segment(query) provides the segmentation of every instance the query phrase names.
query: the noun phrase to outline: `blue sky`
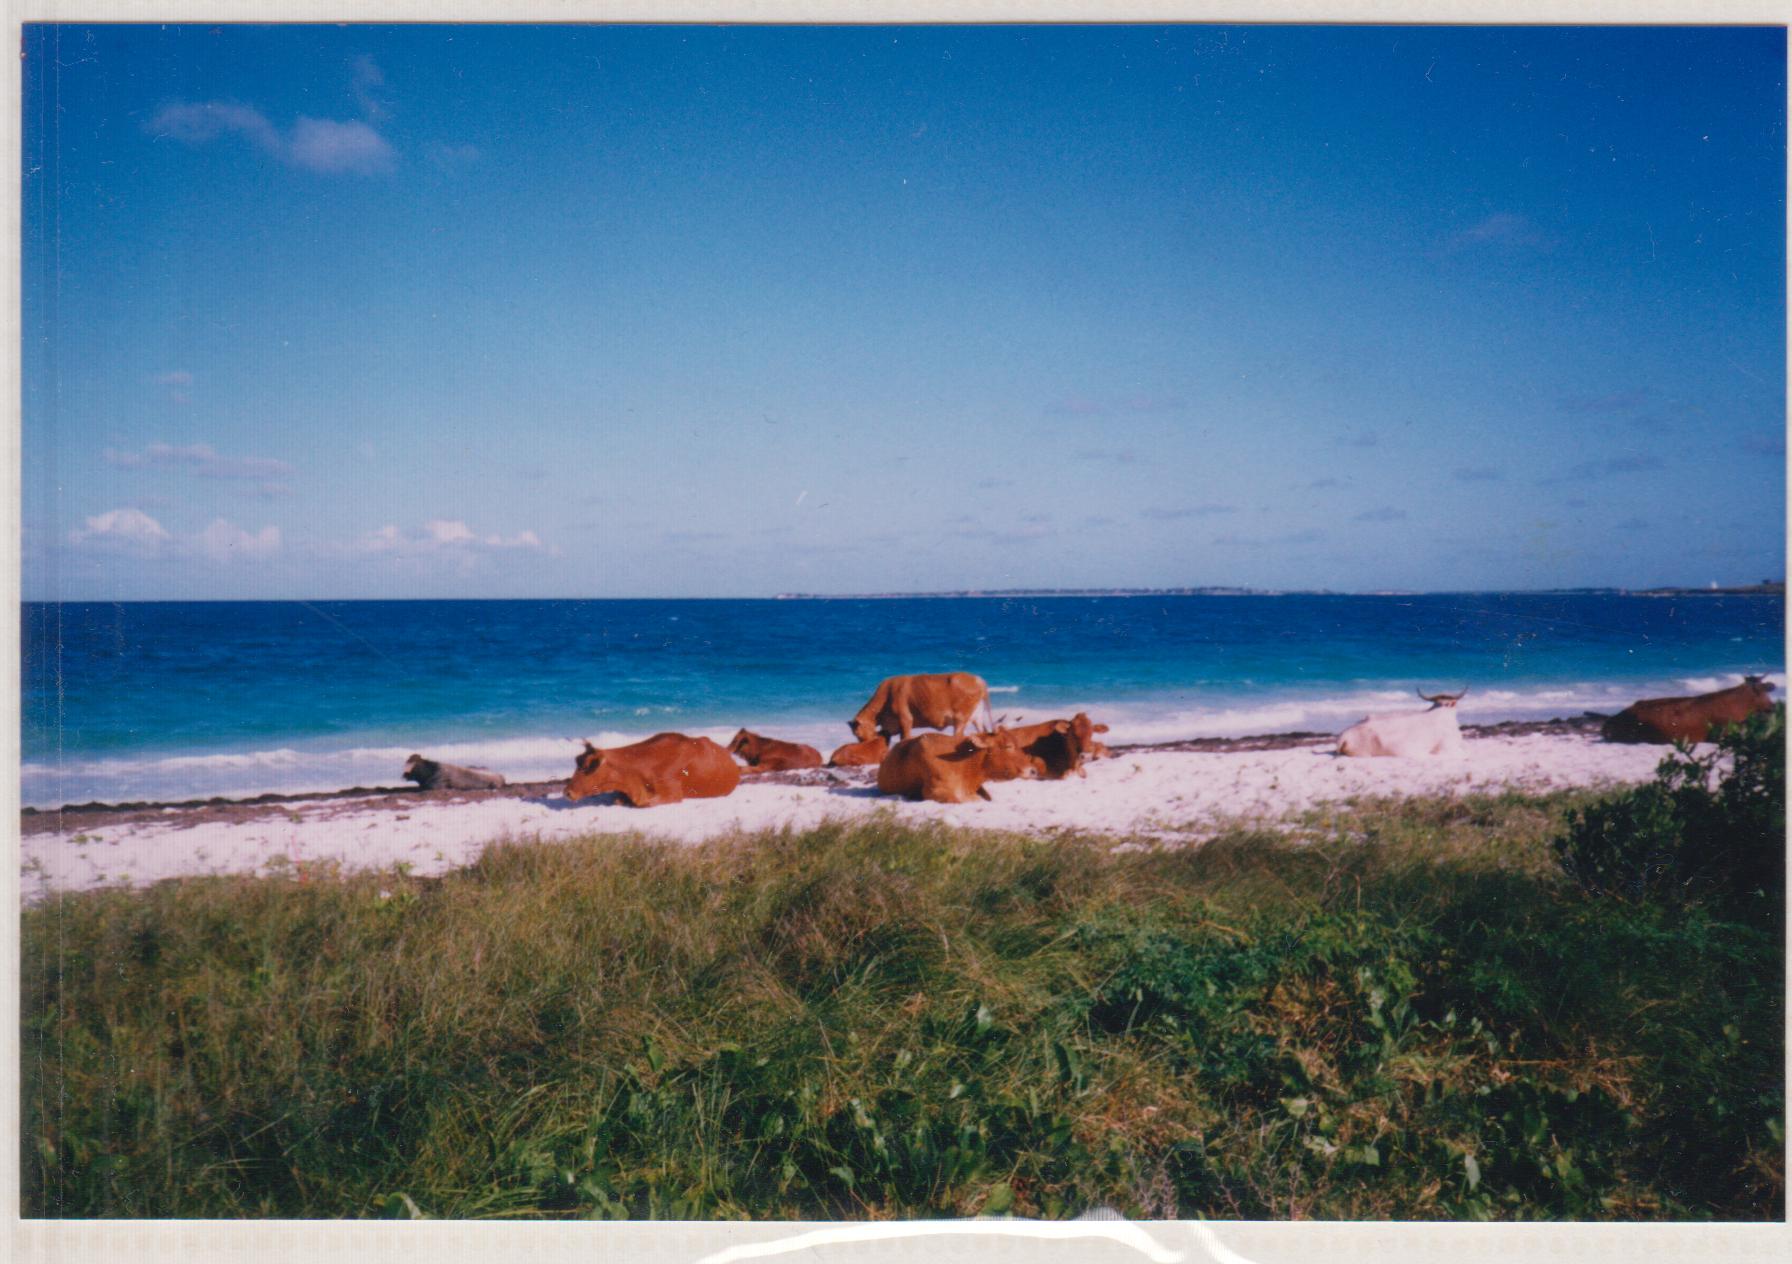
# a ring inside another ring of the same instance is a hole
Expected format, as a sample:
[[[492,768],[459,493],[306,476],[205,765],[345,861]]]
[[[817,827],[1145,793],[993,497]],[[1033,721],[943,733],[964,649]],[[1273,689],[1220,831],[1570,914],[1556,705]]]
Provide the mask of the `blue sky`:
[[[130,27],[34,27],[25,35],[23,587],[27,599],[764,595],[976,587],[1232,585],[1370,590],[1730,583],[1783,575],[1785,540],[1785,33],[1739,29]]]

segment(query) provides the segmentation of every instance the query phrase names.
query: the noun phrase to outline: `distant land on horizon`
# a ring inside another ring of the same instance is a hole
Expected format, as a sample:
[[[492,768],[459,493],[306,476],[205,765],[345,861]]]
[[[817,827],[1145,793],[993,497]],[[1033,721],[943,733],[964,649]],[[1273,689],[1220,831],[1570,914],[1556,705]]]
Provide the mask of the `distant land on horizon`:
[[[1029,588],[857,593],[837,594],[793,592],[775,594],[775,600],[886,600],[956,598],[1003,599],[1021,597],[1114,597],[1327,595],[1350,596],[1405,596],[1432,595],[1420,590],[1377,590],[1354,592],[1325,589],[1260,589],[1243,587],[1209,586],[1154,588]],[[1669,587],[1634,589],[1619,587],[1590,587],[1524,590],[1540,594],[1612,594],[1656,597],[1690,595],[1784,595],[1784,581],[1765,580],[1758,584],[1741,586]]]
[[[1598,586],[1536,589],[1386,589],[1364,590],[1305,589],[1265,589],[1229,586],[1188,586],[1157,588],[1030,588],[840,593],[782,592],[770,596],[686,597],[640,596],[594,597],[556,596],[532,597],[474,597],[356,598],[321,596],[273,598],[152,598],[117,600],[21,600],[21,606],[174,604],[179,605],[293,604],[383,602],[675,601],[738,600],[816,601],[1055,598],[1112,598],[1188,596],[1267,597],[1291,596],[1402,597],[1481,593],[1519,593],[1533,595],[1612,595],[1648,597],[1751,595],[1784,596],[1784,581],[1765,580],[1753,585],[1728,586],[1631,588],[1612,586]]]

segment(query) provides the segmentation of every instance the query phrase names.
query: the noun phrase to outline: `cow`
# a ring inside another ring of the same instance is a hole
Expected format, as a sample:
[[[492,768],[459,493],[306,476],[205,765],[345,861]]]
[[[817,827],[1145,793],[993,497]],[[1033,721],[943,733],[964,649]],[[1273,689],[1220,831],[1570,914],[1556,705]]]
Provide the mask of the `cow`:
[[[991,799],[983,783],[994,780],[1008,780],[1036,775],[1032,762],[1007,732],[999,729],[994,733],[957,738],[943,734],[925,734],[896,744],[878,767],[877,788],[883,793],[942,803],[966,803],[977,797]]]
[[[1093,725],[1086,713],[1078,712],[1071,721],[1061,719],[1022,726],[1007,730],[1030,759],[1039,777],[1052,780],[1061,779],[1073,772],[1080,776],[1086,776],[1083,766],[1084,759],[1094,757],[1094,749],[1099,746],[1105,754],[1106,748],[1095,741],[1094,734],[1108,731],[1108,725]]]
[[[755,771],[784,771],[819,767],[823,764],[819,753],[814,747],[763,737],[743,729],[739,730],[727,748],[730,755],[737,755]]]
[[[1770,711],[1774,705],[1770,695],[1774,687],[1760,676],[1750,675],[1739,685],[1703,695],[1642,700],[1606,721],[1601,732],[1606,741],[1629,743],[1707,742],[1715,729],[1744,722],[1751,713]]]
[[[867,740],[843,745],[834,751],[828,761],[828,766],[837,768],[871,766],[880,764],[889,751],[889,744],[886,738],[880,735]]]
[[[980,706],[988,716],[988,687],[981,677],[968,673],[954,673],[893,676],[882,681],[866,704],[848,724],[856,739],[863,742],[877,735],[908,741],[915,727],[953,729],[953,736],[962,737],[968,724],[974,719]]]
[[[1433,705],[1428,711],[1370,717],[1346,729],[1339,737],[1338,754],[1346,756],[1425,756],[1462,753],[1463,745],[1455,707],[1467,689],[1456,694],[1418,695]]]
[[[722,747],[710,739],[674,733],[662,733],[631,745],[607,749],[594,748],[588,740],[576,760],[575,771],[564,791],[570,801],[609,792],[618,793],[629,805],[640,808],[677,803],[687,798],[725,797],[734,791],[740,780],[740,767]]]
[[[502,775],[480,768],[462,767],[427,759],[419,754],[412,754],[407,760],[402,773],[403,779],[416,782],[420,790],[450,789],[455,790],[480,790],[503,788],[507,783]]]

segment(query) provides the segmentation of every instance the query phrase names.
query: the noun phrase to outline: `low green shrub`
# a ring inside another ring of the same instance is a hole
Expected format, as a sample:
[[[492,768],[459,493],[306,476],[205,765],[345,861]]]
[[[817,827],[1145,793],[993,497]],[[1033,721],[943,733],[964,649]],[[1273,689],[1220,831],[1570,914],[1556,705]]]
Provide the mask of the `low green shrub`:
[[[1786,843],[1785,804],[1785,707],[1781,705],[1721,731],[1712,749],[1701,755],[1682,745],[1660,763],[1654,781],[1571,813],[1564,833],[1552,844],[1565,872],[1588,893],[1630,900],[1718,900],[1742,916],[1776,922],[1784,910]]]

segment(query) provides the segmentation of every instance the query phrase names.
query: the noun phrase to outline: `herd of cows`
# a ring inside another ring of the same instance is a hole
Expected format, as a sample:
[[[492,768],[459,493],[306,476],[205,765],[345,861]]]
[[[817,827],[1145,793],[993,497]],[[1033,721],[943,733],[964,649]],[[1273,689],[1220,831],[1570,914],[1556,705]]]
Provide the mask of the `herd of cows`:
[[[891,676],[849,722],[855,740],[832,752],[828,767],[877,766],[876,785],[881,793],[946,804],[989,798],[985,783],[1026,778],[1059,779],[1082,772],[1085,760],[1109,753],[1095,735],[1108,731],[1084,714],[1009,729],[991,717],[986,683],[975,674],[961,673]],[[627,746],[599,750],[587,740],[564,791],[570,801],[611,793],[636,808],[731,794],[744,774],[823,767],[822,756],[814,747],[760,736],[741,729],[726,749],[708,738],[667,732]],[[1705,742],[1714,730],[1772,708],[1771,684],[1749,675],[1741,685],[1699,696],[1641,700],[1605,722],[1601,733],[1608,742]],[[1464,692],[1418,696],[1431,704],[1428,711],[1372,716],[1344,730],[1337,751],[1342,756],[1426,756],[1460,753],[1463,743],[1455,709]],[[500,773],[440,763],[413,754],[402,775],[425,789],[492,790],[506,784]],[[953,731],[915,735],[915,728]]]

